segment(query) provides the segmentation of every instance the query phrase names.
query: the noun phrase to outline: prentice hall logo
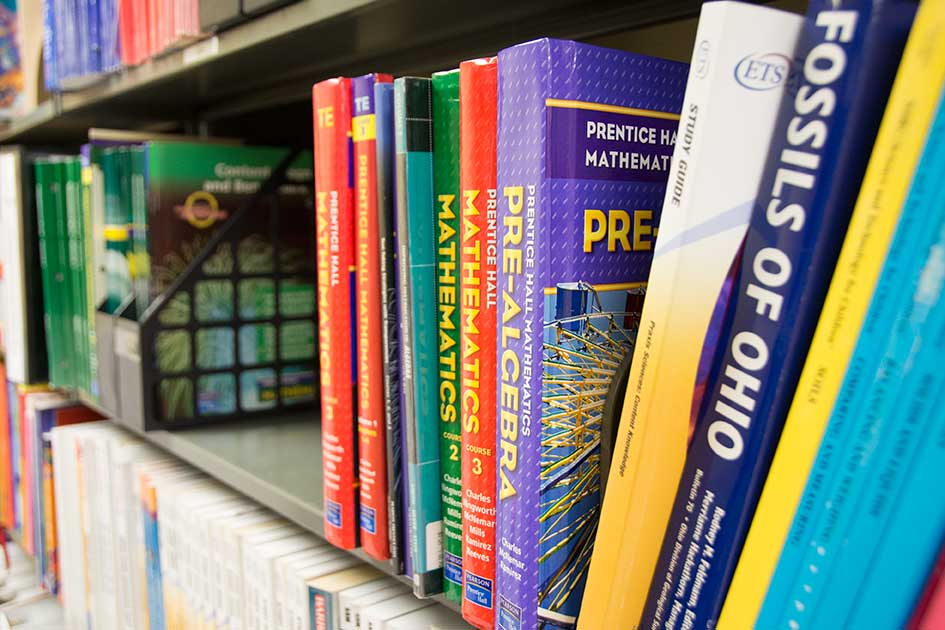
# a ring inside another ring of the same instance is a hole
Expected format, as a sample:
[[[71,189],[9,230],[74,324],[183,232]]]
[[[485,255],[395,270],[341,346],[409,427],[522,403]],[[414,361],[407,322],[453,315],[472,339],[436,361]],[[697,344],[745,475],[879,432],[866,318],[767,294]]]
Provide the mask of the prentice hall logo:
[[[753,53],[746,56],[739,61],[734,70],[734,76],[736,81],[745,88],[755,91],[764,91],[776,88],[784,84],[790,74],[791,66],[791,59],[779,53]]]

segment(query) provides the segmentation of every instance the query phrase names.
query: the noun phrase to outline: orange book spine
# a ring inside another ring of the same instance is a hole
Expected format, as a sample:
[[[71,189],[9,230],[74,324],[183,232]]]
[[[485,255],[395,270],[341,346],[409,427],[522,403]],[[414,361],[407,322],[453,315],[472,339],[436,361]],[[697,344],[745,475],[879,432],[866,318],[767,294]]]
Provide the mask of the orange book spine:
[[[490,629],[494,626],[495,586],[496,469],[495,464],[496,427],[496,247],[496,145],[497,123],[497,60],[493,58],[463,62],[460,66],[460,166],[461,210],[461,306],[462,368],[461,391],[462,426],[463,582],[462,612],[465,619],[480,629]]]
[[[313,89],[316,202],[316,238],[318,289],[319,344],[325,528],[327,541],[344,549],[358,546],[358,480],[356,466],[358,461],[355,422],[356,405],[355,378],[356,337],[354,328],[355,234],[351,165],[352,149],[351,83],[349,78],[336,78],[317,83]]]

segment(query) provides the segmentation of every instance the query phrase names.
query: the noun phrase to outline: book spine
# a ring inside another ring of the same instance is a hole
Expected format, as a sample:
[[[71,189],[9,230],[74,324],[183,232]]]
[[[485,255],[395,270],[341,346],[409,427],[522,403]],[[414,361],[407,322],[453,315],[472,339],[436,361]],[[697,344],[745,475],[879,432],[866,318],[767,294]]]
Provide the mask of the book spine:
[[[913,609],[906,630],[929,630],[933,627],[932,622],[935,618],[940,618],[939,625],[945,620],[945,582],[942,578],[945,570],[945,547],[939,549],[937,560],[928,575],[921,595]]]
[[[434,194],[436,208],[436,230],[438,365],[439,388],[440,455],[444,558],[443,562],[444,592],[448,599],[460,603],[462,591],[462,526],[460,390],[459,278],[460,236],[459,107],[459,69],[433,74],[431,83],[433,119]]]
[[[106,72],[113,72],[122,66],[121,53],[119,14],[119,0],[99,0],[99,30],[101,42],[100,51],[100,70]]]
[[[730,317],[728,300],[750,214],[758,188],[803,18],[777,10],[733,2],[703,4],[697,33],[679,135],[672,160],[664,206],[640,329],[646,332],[645,343],[637,347],[630,367],[629,386],[613,453],[618,455],[611,467],[597,537],[612,544],[595,546],[580,623],[581,629],[612,625],[621,620],[639,624],[656,566],[711,363],[725,317]],[[764,75],[753,75],[750,68],[765,67]],[[728,160],[737,154],[738,166]],[[740,112],[737,124],[731,113]]]
[[[48,350],[49,378],[53,383],[60,378],[59,367],[58,339],[55,334],[55,314],[58,308],[60,293],[55,290],[54,281],[54,250],[53,239],[55,203],[50,188],[55,171],[53,163],[43,160],[37,160],[34,165],[38,227],[38,234],[44,308],[44,326]]]
[[[86,38],[86,69],[85,74],[90,75],[99,73],[102,69],[103,49],[101,13],[106,0],[83,0],[87,3],[85,7],[88,32]]]
[[[60,381],[52,383],[58,387],[70,387],[74,385],[76,361],[73,321],[73,316],[76,311],[73,294],[70,287],[74,263],[70,263],[70,254],[74,253],[73,241],[70,237],[70,208],[75,209],[70,202],[71,189],[68,185],[66,160],[59,158],[54,162],[54,180],[51,187],[55,203],[54,216],[55,243],[54,290],[60,293],[59,311],[56,315],[56,323],[55,334],[60,347]]]
[[[876,299],[895,305],[886,313],[876,313],[862,332],[850,361],[851,368],[842,385],[813,469],[819,474],[815,484],[809,479],[802,505],[809,497],[823,501],[810,520],[802,524],[795,518],[789,545],[785,545],[759,620],[778,618],[807,628],[818,621],[819,605],[828,591],[837,595],[836,611],[827,611],[826,616],[844,616],[856,595],[827,585],[846,558],[845,570],[839,574],[858,584],[856,558],[847,558],[847,550],[872,556],[865,540],[856,534],[861,526],[877,525],[876,502],[871,503],[869,516],[861,499],[872,470],[882,471],[882,479],[875,482],[881,492],[896,487],[897,471],[886,469],[883,456],[893,444],[904,452],[909,450],[910,436],[895,435],[902,420],[897,405],[903,401],[911,422],[920,422],[922,406],[929,394],[914,390],[928,388],[937,392],[939,382],[935,374],[922,374],[925,366],[915,352],[927,353],[921,340],[931,338],[933,348],[940,337],[941,321],[945,316],[945,302],[939,307],[941,255],[945,201],[945,194],[932,188],[945,163],[944,111],[942,107],[926,141],[926,148],[912,178],[911,190],[902,211],[904,221],[910,215],[919,217],[916,238],[905,242],[895,236],[890,251],[901,248],[907,253],[905,283],[893,294],[876,295]],[[866,531],[866,539],[875,535]]]
[[[387,485],[390,563],[394,571],[400,574],[404,569],[403,488],[400,409],[401,387],[399,376],[400,362],[399,326],[397,296],[396,247],[394,197],[394,144],[393,83],[375,83],[374,90],[376,125],[377,211],[381,292],[381,305],[385,428],[387,437],[386,444]]]
[[[139,318],[148,307],[150,300],[150,260],[148,250],[148,210],[146,176],[146,149],[142,145],[129,146],[131,211],[131,220],[129,226],[130,252],[130,274],[135,295],[137,313]]]
[[[483,630],[494,627],[496,563],[496,458],[496,324],[497,318],[496,265],[497,239],[496,217],[497,57],[463,62],[460,66],[460,110],[461,142],[460,158],[461,216],[461,297],[462,377],[461,381],[462,427],[463,583],[462,614],[467,621]]]
[[[326,539],[339,547],[354,548],[358,543],[357,491],[355,421],[355,367],[354,295],[355,239],[351,173],[351,85],[349,79],[340,78],[317,83],[313,90],[315,130],[316,229],[319,321],[319,358],[321,379],[322,437],[326,526]]]
[[[57,46],[57,34],[55,12],[56,0],[42,0],[43,4],[43,45],[42,49],[43,69],[44,74],[43,79],[46,90],[52,92],[58,91],[60,79]]]
[[[137,52],[135,47],[136,29],[136,18],[134,13],[137,3],[133,0],[118,0],[117,7],[117,46],[120,64],[126,67],[130,67],[136,63],[136,56]]]
[[[70,320],[72,344],[71,351],[73,371],[69,386],[87,393],[87,371],[89,351],[87,329],[84,282],[85,266],[82,227],[82,207],[81,166],[78,158],[70,158],[64,162],[68,266],[67,284],[72,306]]]
[[[407,446],[410,535],[415,594],[424,597],[442,591],[442,520],[440,486],[439,429],[437,383],[436,293],[431,104],[430,79],[408,77],[395,81],[395,118],[398,226],[404,213],[407,238],[398,247],[399,252],[407,254],[408,289],[401,298],[401,332],[405,353],[402,357],[402,386],[413,389],[412,404],[409,400],[404,415]]]
[[[390,559],[388,512],[386,446],[387,441],[383,381],[385,351],[382,336],[383,323],[381,311],[382,291],[378,218],[376,124],[374,89],[375,82],[391,82],[391,77],[383,75],[367,75],[352,79],[352,134],[354,151],[355,201],[357,216],[357,369],[360,501],[359,508],[361,545],[368,554],[379,560]]]
[[[741,255],[742,265],[735,278],[730,317],[723,325],[698,418],[663,545],[643,617],[643,628],[655,627],[675,611],[697,626],[716,623],[783,421],[787,413],[831,273],[859,186],[870,146],[870,129],[863,122],[848,128],[850,107],[810,106],[812,99],[844,99],[846,86],[856,75],[864,34],[869,23],[869,7],[858,13],[859,2],[832,10],[822,1],[811,6],[797,61],[802,68],[797,96],[785,98]],[[889,82],[871,78],[879,84],[880,94],[869,94],[869,107],[875,110],[874,135]],[[686,563],[679,563],[679,546],[686,551]],[[693,579],[690,562],[698,566]],[[899,30],[908,31],[908,20]]]
[[[819,321],[762,497],[745,549],[765,550],[796,547],[802,537],[789,532],[793,518],[797,524],[812,521],[812,507],[800,500],[827,424],[845,373],[859,373],[860,367],[850,361],[864,322],[875,321],[865,317],[868,305],[882,313],[894,307],[893,300],[879,300],[869,305],[882,269],[884,275],[904,273],[900,263],[884,264],[887,252],[894,257],[908,254],[889,247],[916,162],[937,101],[945,69],[939,58],[941,44],[933,33],[941,32],[943,14],[921,7],[917,15],[876,141]],[[740,562],[720,623],[753,623],[772,580],[775,557],[751,566]],[[897,280],[879,293],[899,292],[901,280]],[[897,228],[899,234],[910,227],[908,221]],[[785,562],[783,552],[778,571]]]
[[[95,264],[94,249],[95,227],[92,220],[93,174],[90,152],[83,152],[81,165],[82,227],[82,239],[81,246],[84,260],[83,279],[85,315],[87,327],[88,361],[87,369],[88,373],[87,392],[94,401],[99,397],[96,322],[95,316],[97,309],[95,294]]]

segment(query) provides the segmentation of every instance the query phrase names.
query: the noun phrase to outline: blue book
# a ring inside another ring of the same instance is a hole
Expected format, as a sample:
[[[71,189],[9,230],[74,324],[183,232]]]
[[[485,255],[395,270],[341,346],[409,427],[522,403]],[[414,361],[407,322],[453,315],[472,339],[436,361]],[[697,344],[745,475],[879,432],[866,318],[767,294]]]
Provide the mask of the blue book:
[[[72,0],[72,9],[74,13],[74,21],[71,21],[74,40],[74,52],[76,56],[76,67],[75,76],[87,76],[92,70],[93,61],[92,60],[94,45],[90,38],[92,31],[92,27],[90,23],[91,12],[91,3],[96,0]]]
[[[121,67],[118,13],[118,0],[93,0],[98,2],[98,34],[100,61],[99,70],[105,72],[113,72]]]
[[[83,0],[86,4],[85,9],[88,33],[86,37],[85,58],[85,75],[89,75],[98,74],[101,70],[102,43],[101,36],[101,11],[104,0]]]
[[[43,47],[42,51],[44,71],[44,85],[47,91],[54,92],[59,90],[59,61],[57,43],[57,33],[55,13],[56,0],[43,0]]]
[[[405,556],[403,518],[405,507],[404,481],[401,441],[401,423],[400,408],[401,392],[399,372],[400,368],[399,327],[395,259],[396,246],[394,192],[394,143],[393,84],[389,82],[374,83],[374,94],[376,129],[376,161],[378,228],[380,251],[380,278],[382,295],[381,308],[384,381],[385,417],[387,459],[389,542],[392,568],[399,573],[403,570]]]
[[[892,500],[895,507],[883,530],[879,548],[869,557],[870,569],[865,579],[856,589],[856,599],[844,628],[898,628],[905,627],[933,566],[941,542],[945,537],[945,486],[941,479],[942,463],[945,459],[945,414],[940,413],[945,406],[945,389],[940,387],[932,398],[916,401],[931,418],[929,424],[920,434],[920,444],[900,494]],[[936,359],[940,360],[943,350],[939,347]]]
[[[672,592],[692,627],[711,627],[718,619],[800,375],[867,164],[917,3],[913,0],[814,0],[810,5],[796,55],[798,81],[785,97],[735,278],[729,305],[716,311],[722,313],[720,341],[717,345],[657,567],[640,627],[653,628],[662,597]],[[706,542],[709,546],[692,561],[677,550],[699,549]],[[826,97],[837,99],[834,108],[813,104]],[[718,524],[713,517],[725,515]]]
[[[406,433],[409,501],[408,523],[415,594],[422,597],[441,592],[443,575],[442,520],[440,479],[437,351],[436,323],[437,319],[432,144],[431,81],[425,78],[406,77],[397,79],[394,84],[396,196],[398,264],[401,282],[400,309],[403,350],[401,366],[401,385],[405,390],[404,423],[401,429]]]
[[[822,441],[789,535],[783,548],[757,623],[758,627],[786,627],[792,620],[801,628],[812,628],[812,614],[820,608],[834,605],[824,597],[855,520],[860,499],[867,486],[879,443],[890,429],[891,415],[898,403],[908,404],[898,388],[911,373],[917,340],[936,335],[934,316],[920,303],[928,298],[920,288],[927,288],[928,278],[923,276],[923,269],[930,257],[941,253],[934,249],[945,214],[945,193],[938,185],[945,162],[945,109],[940,105],[924,151],[918,165],[883,270]],[[850,602],[851,595],[838,593],[842,601]]]
[[[633,350],[643,303],[688,73],[688,65],[569,41],[542,39],[505,49],[498,54],[497,223],[498,227],[497,434],[496,627],[504,630],[573,627],[580,609],[600,512],[601,437],[607,391],[622,359]]]

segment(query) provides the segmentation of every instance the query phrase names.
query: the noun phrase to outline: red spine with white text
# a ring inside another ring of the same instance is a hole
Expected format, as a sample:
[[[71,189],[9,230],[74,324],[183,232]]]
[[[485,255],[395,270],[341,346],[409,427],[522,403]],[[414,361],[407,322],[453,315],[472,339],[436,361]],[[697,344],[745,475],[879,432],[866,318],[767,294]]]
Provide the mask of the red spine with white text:
[[[461,389],[462,426],[463,582],[462,613],[464,618],[480,629],[492,629],[494,622],[495,603],[496,431],[496,171],[497,99],[497,61],[493,58],[462,62],[460,66],[460,165],[461,211],[461,305],[462,368]]]
[[[359,513],[361,545],[368,554],[379,560],[390,559],[387,483],[385,398],[383,358],[386,352],[383,341],[381,305],[382,295],[378,214],[376,132],[374,84],[392,82],[392,76],[383,74],[368,74],[351,80],[352,98],[352,134],[354,157],[354,181],[356,217],[357,269],[356,298],[357,310],[358,471],[360,480]]]
[[[336,546],[348,549],[358,546],[358,496],[356,421],[354,300],[355,294],[355,224],[351,166],[352,148],[351,83],[349,78],[337,78],[320,82],[313,87],[314,142],[315,152],[317,268],[318,280],[319,349],[321,390],[324,504],[326,539]]]

